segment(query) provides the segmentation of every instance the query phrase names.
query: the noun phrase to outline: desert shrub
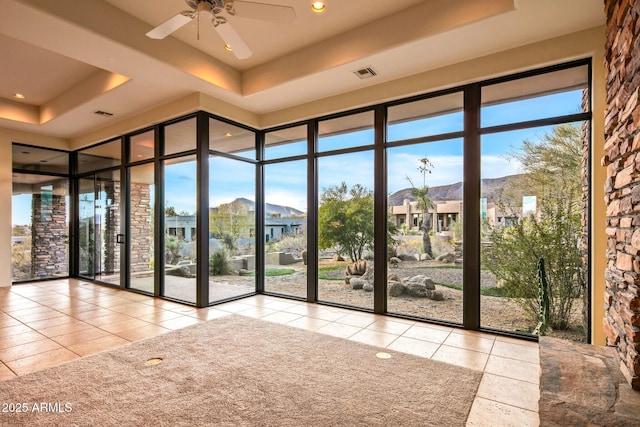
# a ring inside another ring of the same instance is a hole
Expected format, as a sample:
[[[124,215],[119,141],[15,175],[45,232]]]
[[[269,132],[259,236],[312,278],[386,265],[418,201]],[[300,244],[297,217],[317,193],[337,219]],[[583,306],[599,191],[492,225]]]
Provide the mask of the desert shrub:
[[[228,274],[230,269],[225,250],[219,250],[214,252],[210,255],[209,262],[209,271],[212,276],[216,276]]]

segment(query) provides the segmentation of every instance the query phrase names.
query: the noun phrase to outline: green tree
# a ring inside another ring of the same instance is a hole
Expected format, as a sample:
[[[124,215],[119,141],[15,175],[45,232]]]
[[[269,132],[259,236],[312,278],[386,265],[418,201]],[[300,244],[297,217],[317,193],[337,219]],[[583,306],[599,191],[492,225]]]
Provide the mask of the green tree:
[[[406,178],[412,186],[412,195],[417,199],[417,208],[423,212],[423,217],[420,225],[423,235],[423,251],[433,259],[432,247],[430,238],[431,224],[431,214],[429,213],[429,209],[433,209],[435,206],[428,194],[429,188],[426,182],[426,176],[431,173],[433,166],[428,157],[424,157],[419,160],[421,164],[417,169],[422,175],[422,187],[416,187],[408,174]]]
[[[540,142],[523,141],[522,150],[510,156],[522,163],[525,173],[511,184],[520,190],[525,189],[536,196],[537,212],[521,219],[515,226],[490,229],[488,237],[492,244],[491,249],[485,252],[485,265],[504,285],[505,294],[516,299],[535,320],[540,312],[537,281],[537,263],[540,258],[544,258],[549,287],[550,315],[551,326],[556,329],[568,328],[574,302],[580,295],[584,287],[580,271],[582,262],[578,242],[581,231],[581,165],[582,141],[580,128],[572,125],[560,125],[541,137]]]
[[[237,200],[230,203],[223,204],[210,211],[209,218],[210,230],[216,238],[220,240],[223,245],[230,253],[234,254],[238,248],[237,243],[241,237],[250,235],[250,231],[254,226],[254,217],[250,215],[247,205]]]
[[[364,250],[372,247],[374,240],[374,223],[373,192],[356,183],[349,191],[345,182],[338,185],[324,189],[320,197],[320,206],[318,210],[318,247],[322,249],[335,248],[339,255],[348,255],[353,262],[362,259]]]

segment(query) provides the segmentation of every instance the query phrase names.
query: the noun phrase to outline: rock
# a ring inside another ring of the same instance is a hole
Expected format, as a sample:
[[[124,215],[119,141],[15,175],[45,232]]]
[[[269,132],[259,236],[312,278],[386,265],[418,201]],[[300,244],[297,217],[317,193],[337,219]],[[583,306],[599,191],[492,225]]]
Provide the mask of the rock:
[[[429,254],[425,253],[419,255],[419,261],[428,261],[433,259]]]
[[[405,292],[409,295],[414,297],[423,298],[427,297],[427,291],[428,291],[424,285],[419,283],[406,283],[405,286]]]
[[[358,277],[352,277],[350,281],[350,283],[352,287],[352,289],[363,289],[364,285],[369,283],[367,281]]]
[[[391,275],[390,273],[387,277],[388,282],[395,281],[400,282],[400,280],[397,274],[393,273]]]
[[[444,300],[444,296],[442,292],[437,290],[429,290],[431,291],[427,291],[427,298],[437,301],[442,301]]]
[[[447,252],[447,253],[442,254],[435,259],[438,261],[440,261],[444,263],[453,263],[455,260],[455,254],[451,252]]]
[[[374,290],[374,286],[370,283],[366,282],[368,283],[364,284],[362,289],[366,292],[372,292]]]
[[[397,281],[390,281],[388,284],[388,290],[389,296],[394,297],[398,297],[403,294],[405,293],[405,286],[401,283]]]
[[[338,262],[343,262],[344,260],[344,259],[341,255],[338,254],[334,255],[333,260],[333,261]]]
[[[174,276],[190,278],[190,277],[194,277],[192,276],[189,268],[185,266],[168,266],[165,270],[165,274]]]
[[[248,270],[244,269],[239,269],[238,271],[238,275],[241,276],[247,276],[249,274]]]
[[[405,254],[401,254],[397,256],[400,260],[405,261],[415,261],[416,259],[417,258],[413,255]]]
[[[406,283],[409,284],[422,285],[425,289],[432,290],[436,290],[435,285],[432,279],[424,275],[420,275],[409,278]]]
[[[397,268],[398,266],[402,261],[400,258],[396,257],[391,257],[389,260],[389,262],[392,266]]]

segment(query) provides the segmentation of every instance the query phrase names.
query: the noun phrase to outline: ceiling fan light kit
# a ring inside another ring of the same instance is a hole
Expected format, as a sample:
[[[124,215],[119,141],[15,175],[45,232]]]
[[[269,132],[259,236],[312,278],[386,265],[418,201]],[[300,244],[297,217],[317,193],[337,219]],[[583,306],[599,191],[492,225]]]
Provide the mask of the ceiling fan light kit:
[[[210,20],[216,31],[230,51],[239,59],[246,59],[252,55],[252,51],[233,27],[229,18],[235,19],[237,17],[262,20],[280,23],[291,23],[295,18],[295,11],[292,7],[238,0],[184,0],[191,10],[183,11],[165,21],[145,34],[149,37],[155,39],[163,39],[193,20],[197,18],[199,24],[201,20]]]

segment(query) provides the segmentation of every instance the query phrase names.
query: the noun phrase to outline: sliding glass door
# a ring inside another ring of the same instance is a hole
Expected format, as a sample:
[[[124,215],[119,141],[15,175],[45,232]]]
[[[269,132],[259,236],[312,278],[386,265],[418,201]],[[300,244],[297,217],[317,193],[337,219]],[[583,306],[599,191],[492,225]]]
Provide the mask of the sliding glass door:
[[[80,179],[78,200],[79,212],[79,230],[78,234],[79,246],[79,276],[100,281],[120,286],[120,279],[121,246],[124,242],[123,237],[120,233],[120,198],[121,190],[120,186],[119,169],[95,174]]]

